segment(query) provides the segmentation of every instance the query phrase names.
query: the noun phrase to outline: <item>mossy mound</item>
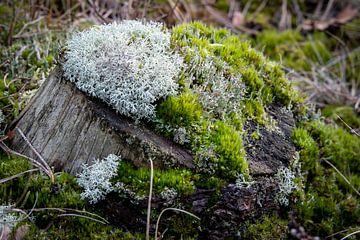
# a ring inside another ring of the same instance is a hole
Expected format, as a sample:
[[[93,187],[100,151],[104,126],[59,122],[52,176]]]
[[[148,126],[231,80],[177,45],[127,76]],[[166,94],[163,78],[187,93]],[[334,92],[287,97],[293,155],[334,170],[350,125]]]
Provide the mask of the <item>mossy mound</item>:
[[[312,234],[324,237],[340,231],[348,229],[346,232],[341,232],[337,237],[346,235],[354,228],[360,224],[360,195],[358,190],[360,186],[360,139],[356,136],[351,134],[344,129],[326,124],[318,120],[316,121],[303,122],[300,127],[294,130],[293,137],[295,145],[299,148],[302,173],[304,177],[304,190],[298,202],[294,207],[297,212],[297,218],[300,224],[304,226],[306,230]]]
[[[179,80],[180,91],[178,95],[169,97],[157,107],[158,128],[161,133],[179,140],[179,129],[182,133],[182,143],[193,151],[199,172],[212,173],[232,180],[239,173],[246,173],[248,168],[244,146],[244,139],[251,135],[244,130],[244,125],[250,121],[257,125],[272,129],[276,124],[266,111],[270,104],[276,104],[285,108],[290,108],[303,100],[293,88],[286,78],[281,66],[268,60],[263,54],[253,49],[249,42],[244,42],[237,36],[225,29],[216,29],[197,22],[178,26],[173,29],[171,39],[173,48],[179,52],[184,58],[186,66]]]

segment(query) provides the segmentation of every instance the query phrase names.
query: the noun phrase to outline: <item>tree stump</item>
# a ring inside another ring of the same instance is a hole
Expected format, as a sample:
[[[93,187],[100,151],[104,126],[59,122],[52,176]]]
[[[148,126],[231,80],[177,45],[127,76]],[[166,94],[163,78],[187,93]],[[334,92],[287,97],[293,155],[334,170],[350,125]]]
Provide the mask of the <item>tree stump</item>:
[[[132,162],[137,166],[148,166],[148,157],[154,159],[154,168],[165,168],[171,166],[177,166],[194,169],[192,152],[170,140],[156,134],[144,125],[116,113],[106,105],[98,100],[87,96],[76,88],[74,84],[65,80],[60,65],[53,72],[41,87],[28,105],[11,127],[21,129],[31,143],[55,171],[64,170],[74,175],[81,170],[81,165],[85,163],[90,164],[96,159],[100,159],[112,153]],[[259,130],[262,136],[260,140],[245,139],[245,143],[250,172],[256,183],[246,188],[238,188],[234,184],[230,184],[222,189],[220,195],[215,202],[211,199],[215,191],[210,190],[196,189],[195,193],[180,200],[186,205],[191,207],[190,211],[198,215],[202,220],[200,224],[202,229],[200,236],[205,239],[221,239],[235,236],[240,224],[246,220],[253,220],[278,207],[274,199],[278,188],[276,183],[272,177],[281,167],[288,166],[295,153],[295,149],[291,142],[290,138],[295,122],[291,113],[283,112],[279,106],[271,104],[269,113],[277,121],[279,131],[268,131],[264,128]],[[141,231],[145,228],[145,215],[138,207],[146,207],[146,199],[136,206],[125,199],[120,200],[110,194],[102,205],[107,216],[113,223],[125,227],[130,230]],[[15,132],[15,136],[12,140],[11,145],[12,149],[30,157],[36,157],[21,136]],[[153,207],[160,209],[164,207],[164,203],[154,196]],[[256,126],[250,122],[244,127],[250,132],[254,131]]]
[[[147,157],[153,157],[155,166],[160,167],[165,163],[193,168],[191,153],[186,150],[158,135],[143,126],[136,124],[130,119],[117,114],[104,104],[95,99],[89,97],[80,91],[71,83],[62,78],[62,68],[57,68],[48,78],[31,101],[27,108],[23,111],[15,122],[16,127],[20,128],[39,153],[57,170],[64,170],[74,175],[79,171],[82,164],[90,164],[96,159],[102,158],[112,153],[132,161],[135,165],[148,164]],[[30,157],[36,157],[20,135],[16,135],[12,142],[13,149]]]

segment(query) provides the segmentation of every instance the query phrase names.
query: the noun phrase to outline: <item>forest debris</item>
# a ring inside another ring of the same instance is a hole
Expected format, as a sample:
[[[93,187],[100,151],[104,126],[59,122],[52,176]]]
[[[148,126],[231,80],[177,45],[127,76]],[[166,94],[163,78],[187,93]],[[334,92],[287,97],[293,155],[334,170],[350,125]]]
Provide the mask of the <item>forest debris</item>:
[[[239,27],[244,25],[246,21],[245,20],[245,16],[239,11],[235,11],[237,12],[234,12],[232,19],[232,23],[234,26],[235,27]]]
[[[340,11],[335,17],[329,19],[325,19],[321,18],[320,20],[316,20],[308,19],[304,20],[304,21],[301,26],[302,29],[307,31],[312,30],[320,30],[322,31],[332,26],[339,24],[344,24],[352,20],[358,13],[358,9],[353,6],[352,4],[348,4],[345,8]]]

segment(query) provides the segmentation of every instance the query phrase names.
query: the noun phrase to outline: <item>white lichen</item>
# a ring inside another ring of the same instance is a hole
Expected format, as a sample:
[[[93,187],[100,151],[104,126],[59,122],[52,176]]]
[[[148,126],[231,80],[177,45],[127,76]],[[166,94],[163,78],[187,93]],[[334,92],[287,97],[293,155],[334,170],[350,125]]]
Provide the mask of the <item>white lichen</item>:
[[[0,205],[0,235],[3,231],[5,226],[9,228],[11,230],[20,220],[19,216],[11,212],[12,206],[10,205]]]
[[[79,184],[83,189],[81,196],[83,199],[87,199],[91,204],[94,204],[101,200],[110,192],[114,190],[114,188],[110,180],[117,175],[117,169],[120,161],[120,157],[113,154],[111,154],[102,160],[97,160],[91,165],[83,164],[82,168],[82,172],[77,176],[77,180]]]
[[[187,136],[187,132],[185,128],[181,127],[177,129],[175,129],[174,134],[174,136],[173,141],[182,145],[184,145],[184,144],[189,142],[189,140]]]
[[[141,196],[137,194],[133,191],[126,187],[126,185],[122,182],[117,182],[114,186],[114,191],[118,192],[120,196],[122,196],[128,199],[134,204],[138,204],[146,198],[145,196],[141,195]]]
[[[250,176],[246,176],[243,174],[239,173],[236,178],[235,185],[236,188],[248,188],[254,184],[255,182],[256,181],[252,181]]]
[[[1,124],[5,121],[5,117],[1,109],[0,112],[0,124]]]
[[[73,82],[81,90],[94,97],[100,98],[120,113],[135,119],[153,119],[155,115],[155,102],[160,99],[177,93],[177,80],[183,67],[183,61],[181,57],[170,49],[170,33],[161,23],[149,22],[145,23],[138,21],[129,20],[118,23],[114,23],[94,27],[88,30],[73,35],[67,42],[67,50],[65,54],[65,62],[63,66],[65,78]]]
[[[288,206],[289,204],[289,197],[292,192],[297,189],[297,185],[294,183],[295,175],[291,170],[285,167],[281,167],[275,175],[275,181],[278,183],[279,191],[276,196],[276,199],[279,204],[284,206]]]
[[[188,79],[190,80],[188,84],[192,86],[193,91],[199,96],[199,100],[205,110],[212,113],[217,117],[223,119],[231,112],[238,112],[241,110],[239,104],[244,98],[247,89],[240,79],[241,75],[228,74],[231,72],[231,68],[227,63],[220,59],[212,56],[201,57],[200,53],[195,52],[187,70]]]

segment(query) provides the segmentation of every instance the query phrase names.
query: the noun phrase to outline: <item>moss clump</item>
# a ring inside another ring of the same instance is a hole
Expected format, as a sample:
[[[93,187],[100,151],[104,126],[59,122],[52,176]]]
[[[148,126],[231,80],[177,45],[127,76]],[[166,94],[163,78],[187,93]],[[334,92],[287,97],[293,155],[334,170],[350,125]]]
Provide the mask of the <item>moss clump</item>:
[[[305,186],[303,198],[295,205],[298,212],[299,220],[304,227],[313,235],[326,236],[336,232],[358,226],[359,225],[360,213],[359,197],[353,188],[359,189],[360,185],[360,139],[341,128],[337,128],[331,125],[327,125],[320,121],[310,121],[302,124],[302,128],[297,128],[293,133],[294,144],[300,149],[300,161],[304,170],[306,171],[305,180]],[[339,171],[350,181],[349,185],[338,172]]]
[[[153,190],[155,194],[159,194],[166,189],[175,189],[178,194],[183,195],[191,194],[194,190],[193,178],[194,178],[193,174],[188,170],[178,170],[174,169],[164,170],[160,170],[154,169],[154,175]],[[136,168],[131,164],[124,161],[119,164],[118,171],[118,176],[113,179],[114,182],[120,182],[125,184],[125,187],[136,193],[137,195],[142,196],[146,195],[149,190],[150,168]]]
[[[200,120],[200,118],[203,114],[202,106],[200,104],[197,97],[194,93],[187,89],[184,92],[177,96],[173,96],[169,97],[159,106],[158,110],[158,114],[165,122],[174,126],[187,126],[191,124]]]
[[[246,173],[248,167],[246,162],[243,138],[247,134],[243,129],[244,123],[250,121],[263,126],[270,126],[271,120],[267,113],[267,106],[274,102],[287,107],[294,103],[301,101],[299,95],[293,90],[280,65],[269,61],[262,54],[251,47],[250,43],[242,40],[225,29],[217,29],[206,26],[198,22],[176,26],[172,31],[171,41],[173,49],[179,52],[184,58],[186,64],[179,82],[182,87],[180,95],[168,97],[165,101],[161,102],[157,110],[157,117],[160,124],[160,129],[166,129],[165,136],[175,137],[179,126],[187,133],[187,145],[193,151],[197,165],[197,171],[201,173],[212,173],[233,181],[237,173]]]
[[[250,225],[244,233],[244,239],[257,239],[261,240],[276,239],[287,239],[288,233],[288,226],[287,228],[288,221],[280,218],[279,216],[275,215],[273,216],[265,216],[264,219],[256,221],[256,223]]]

